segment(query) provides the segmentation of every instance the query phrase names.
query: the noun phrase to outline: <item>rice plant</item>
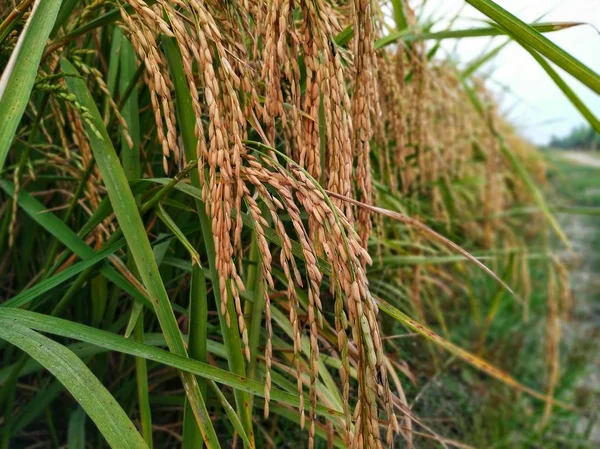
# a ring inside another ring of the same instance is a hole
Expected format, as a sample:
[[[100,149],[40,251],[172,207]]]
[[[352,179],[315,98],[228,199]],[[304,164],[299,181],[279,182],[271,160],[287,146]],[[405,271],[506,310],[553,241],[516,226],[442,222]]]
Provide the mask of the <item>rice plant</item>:
[[[567,425],[584,413],[572,400],[566,378],[572,367],[561,359],[561,326],[572,306],[568,269],[557,250],[570,244],[543,193],[547,163],[502,117],[489,90],[474,74],[497,50],[461,70],[437,54],[439,40],[506,35],[527,49],[594,128],[598,121],[549,63],[555,64],[598,93],[600,77],[543,36],[577,23],[524,23],[489,0],[467,0],[491,20],[484,27],[433,32],[408,2],[363,0],[6,0],[0,11],[0,220],[1,447],[245,447],[487,447],[525,433],[548,447],[568,435]],[[467,377],[449,379],[461,388],[450,400],[430,387],[452,367]],[[450,426],[429,421],[433,409],[458,405],[466,400]],[[481,424],[498,395],[507,420]],[[483,395],[480,407],[464,396]]]

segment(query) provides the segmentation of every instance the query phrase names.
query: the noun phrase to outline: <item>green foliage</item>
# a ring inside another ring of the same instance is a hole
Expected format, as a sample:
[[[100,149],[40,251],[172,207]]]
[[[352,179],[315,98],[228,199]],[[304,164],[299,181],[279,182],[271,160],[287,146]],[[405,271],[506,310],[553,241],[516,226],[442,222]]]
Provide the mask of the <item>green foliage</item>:
[[[382,441],[391,409],[380,407],[386,380],[401,429],[392,447],[591,447],[579,425],[592,404],[578,396],[592,346],[587,335],[559,343],[557,352],[548,349],[551,297],[560,292],[560,319],[567,320],[568,296],[561,246],[550,237],[575,238],[554,213],[577,214],[592,223],[598,213],[597,170],[572,166],[550,155],[550,195],[544,196],[544,162],[501,120],[474,73],[513,39],[529,51],[593,127],[594,116],[548,63],[552,61],[596,91],[599,76],[542,36],[580,23],[524,23],[488,0],[468,0],[493,20],[482,27],[431,32],[432,23],[420,28],[408,1],[392,0],[377,40],[356,42],[356,37],[368,35],[376,2],[316,2],[144,2],[79,2],[75,0],[25,0],[0,8],[0,62],[3,66],[0,100],[0,447],[137,448],[302,447],[348,447],[347,436],[369,439],[365,417],[377,410]],[[427,54],[424,41],[496,36],[508,39],[459,73],[448,63],[432,61],[436,46]],[[346,167],[350,186],[342,195],[331,181],[338,173],[331,168],[342,155],[329,153],[342,140],[352,153],[346,164],[368,166],[369,173]],[[317,136],[319,175],[310,173],[304,147],[295,148],[297,134]],[[381,95],[382,115],[370,117],[369,92],[396,77],[395,96]],[[554,146],[600,145],[599,135],[582,127]],[[223,243],[229,241],[237,277],[226,275]],[[235,159],[238,143],[247,153],[229,172],[216,159]],[[226,203],[219,192],[246,188],[239,204]],[[556,383],[547,379],[549,360],[561,366]],[[366,222],[375,227],[363,243],[355,230]],[[264,21],[286,39],[266,40]],[[353,198],[363,199],[372,179],[373,207]],[[371,45],[380,59],[376,68],[366,55]],[[357,309],[377,308],[379,315],[358,314]],[[555,291],[547,288],[554,276],[560,278]],[[152,20],[153,29],[142,29],[143,20]],[[232,144],[222,154],[221,138]],[[298,32],[286,37],[284,24]],[[294,57],[279,64],[286,51]],[[285,21],[287,4],[295,6]],[[359,155],[360,144],[371,150]]]
[[[594,150],[600,149],[600,133],[588,126],[584,125],[580,125],[580,126],[573,128],[568,135],[561,137],[553,136],[548,145],[553,148],[569,149]]]

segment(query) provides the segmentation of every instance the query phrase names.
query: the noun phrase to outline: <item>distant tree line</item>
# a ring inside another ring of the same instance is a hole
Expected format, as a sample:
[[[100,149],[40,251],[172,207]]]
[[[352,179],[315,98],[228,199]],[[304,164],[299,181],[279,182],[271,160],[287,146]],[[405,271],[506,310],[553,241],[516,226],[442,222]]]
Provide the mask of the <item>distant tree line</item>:
[[[552,136],[551,140],[549,145],[552,147],[566,149],[572,149],[593,150],[600,149],[600,133],[596,132],[591,126],[582,125],[572,129],[572,131],[566,136],[562,137]]]

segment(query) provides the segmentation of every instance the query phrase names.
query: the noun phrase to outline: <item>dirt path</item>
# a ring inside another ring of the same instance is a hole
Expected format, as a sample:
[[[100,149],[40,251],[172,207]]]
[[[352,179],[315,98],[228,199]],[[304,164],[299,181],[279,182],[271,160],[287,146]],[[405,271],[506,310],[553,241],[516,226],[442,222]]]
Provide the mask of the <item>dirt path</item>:
[[[565,215],[559,215],[559,219],[573,246],[573,250],[576,255],[574,259],[570,260],[570,256],[563,254],[571,267],[571,285],[576,301],[571,319],[562,323],[563,341],[566,345],[566,351],[573,351],[584,341],[597,339],[600,325],[600,305],[598,293],[600,288],[597,276],[597,263],[593,249],[597,243],[594,238],[597,234],[599,229],[596,217]],[[600,393],[600,352],[591,348],[584,376],[577,382],[577,390],[597,397]],[[582,417],[578,425],[578,431],[584,434],[586,429],[592,424],[588,439],[591,444],[600,445],[600,425],[596,423],[591,423],[589,419]],[[596,159],[595,163],[600,164]]]
[[[571,287],[576,299],[576,303],[571,320],[563,323],[562,328],[566,352],[575,351],[584,341],[597,341],[600,330],[600,281],[597,276],[600,256],[597,251],[600,228],[598,217],[577,215],[558,214],[558,218],[573,246],[573,253],[564,252],[562,255],[571,267]],[[591,349],[585,375],[578,381],[577,390],[594,397],[600,397],[600,352],[597,347]],[[600,154],[578,151],[560,151],[559,156],[566,162],[596,169],[600,169]],[[600,423],[591,423],[589,419],[581,417],[578,430],[583,434],[590,424],[592,425],[588,439],[589,443],[600,448]],[[598,188],[595,184],[581,192],[581,198],[598,198]],[[588,170],[582,172],[590,176]],[[600,170],[591,172],[600,174]]]
[[[596,168],[600,168],[600,159],[594,155],[587,152],[577,151],[565,151],[563,157],[570,161],[578,164],[592,167]]]

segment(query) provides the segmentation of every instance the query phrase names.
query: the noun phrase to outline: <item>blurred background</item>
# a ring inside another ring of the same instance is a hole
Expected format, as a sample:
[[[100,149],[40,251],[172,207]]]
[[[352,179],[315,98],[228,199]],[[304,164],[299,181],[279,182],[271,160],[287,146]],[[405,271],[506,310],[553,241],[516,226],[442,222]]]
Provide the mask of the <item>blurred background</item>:
[[[503,111],[511,122],[518,127],[522,134],[537,145],[544,145],[550,142],[552,136],[564,136],[585,123],[583,118],[528,52],[515,42],[510,42],[498,55],[477,72],[489,79],[488,87],[495,92]],[[545,35],[550,39],[596,72],[600,72],[599,50],[600,46],[600,0],[498,0],[498,4],[528,23],[538,22],[584,22],[588,24]],[[453,29],[481,26],[486,17],[462,0],[424,0],[422,12],[422,23],[435,22],[432,31],[445,30],[456,16]],[[506,42],[508,38],[501,36],[492,39],[486,37],[440,41],[445,54],[455,60],[460,67],[479,57],[484,53]],[[592,111],[600,114],[600,97],[558,67],[557,70]]]

